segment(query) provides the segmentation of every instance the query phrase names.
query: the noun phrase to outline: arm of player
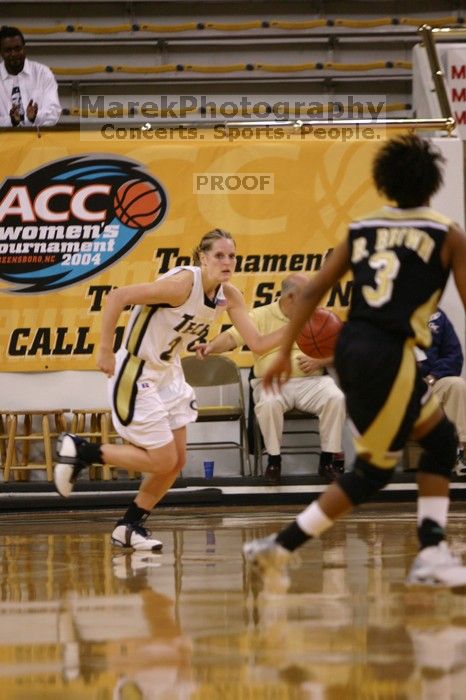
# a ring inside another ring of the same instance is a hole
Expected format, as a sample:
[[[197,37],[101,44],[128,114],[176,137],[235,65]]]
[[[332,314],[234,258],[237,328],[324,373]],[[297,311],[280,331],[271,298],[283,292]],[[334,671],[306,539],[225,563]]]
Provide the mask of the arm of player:
[[[114,335],[117,323],[121,313],[126,306],[133,305],[144,305],[163,304],[169,306],[179,306],[188,298],[192,285],[193,273],[187,269],[166,279],[157,280],[151,283],[131,285],[113,289],[107,296],[103,312],[100,343],[97,361],[98,368],[110,377],[114,374],[115,363],[113,348]]]
[[[209,342],[201,343],[195,347],[197,357],[201,359],[211,354],[218,354],[230,351],[237,347],[237,343],[228,330],[221,333]]]
[[[243,297],[237,288],[232,285],[224,285],[224,291],[228,302],[227,311],[232,322],[241,335],[244,341],[252,352],[258,355],[261,355],[278,346],[282,340],[285,326],[270,333],[265,335],[260,334],[250,317],[245,303]]]
[[[312,314],[325,294],[348,270],[350,266],[349,240],[345,240],[336,247],[327,259],[321,270],[312,278],[296,301],[290,321],[284,328],[283,339],[277,357],[263,377],[263,387],[272,391],[276,382],[279,386],[289,378],[291,371],[290,355],[293,344],[305,322]]]

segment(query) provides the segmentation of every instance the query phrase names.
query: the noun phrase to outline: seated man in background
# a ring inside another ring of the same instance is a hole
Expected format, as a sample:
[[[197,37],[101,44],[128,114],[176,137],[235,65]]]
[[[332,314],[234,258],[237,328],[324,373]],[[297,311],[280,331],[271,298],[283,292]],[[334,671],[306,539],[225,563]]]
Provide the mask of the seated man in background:
[[[281,473],[281,447],[285,412],[293,408],[312,413],[318,416],[321,445],[321,453],[318,473],[329,481],[344,471],[344,456],[342,452],[342,432],[346,417],[345,398],[332,377],[325,374],[325,366],[331,363],[333,358],[317,359],[304,356],[295,343],[292,354],[293,370],[290,379],[283,388],[282,393],[264,392],[261,378],[274,359],[277,348],[259,356],[254,354],[254,377],[251,381],[253,392],[255,414],[259,424],[268,456],[265,478],[270,483],[279,484]],[[309,280],[305,273],[292,273],[283,280],[279,301],[255,308],[249,313],[260,334],[266,335],[286,325],[297,297]],[[245,344],[241,335],[232,327],[208,343],[205,354],[224,352]]]
[[[54,75],[48,67],[34,61],[29,61],[26,57],[24,37],[20,30],[14,27],[2,26],[0,30],[0,54],[3,60],[0,66],[0,127],[37,126],[52,126],[57,123],[61,113],[61,107],[59,102],[57,85]]]
[[[466,476],[466,464],[464,450],[466,443],[466,382],[461,376],[463,361],[463,354],[460,342],[452,324],[445,313],[440,308],[429,318],[429,326],[432,336],[432,345],[424,351],[423,356],[419,363],[422,376],[437,397],[447,417],[453,422],[457,429],[460,445],[458,451],[457,461],[453,471],[459,476]]]

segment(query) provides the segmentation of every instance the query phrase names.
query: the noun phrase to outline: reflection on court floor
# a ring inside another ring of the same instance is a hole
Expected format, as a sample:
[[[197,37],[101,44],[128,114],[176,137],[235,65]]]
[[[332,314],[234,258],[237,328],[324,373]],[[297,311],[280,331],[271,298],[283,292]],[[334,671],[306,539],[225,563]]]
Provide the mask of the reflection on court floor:
[[[466,696],[466,596],[443,589],[405,588],[404,578],[416,549],[414,514],[386,505],[377,512],[369,508],[337,525],[321,542],[313,542],[300,550],[300,561],[291,572],[292,586],[288,594],[268,594],[245,567],[240,548],[247,539],[268,534],[291,520],[293,513],[288,509],[263,510],[254,508],[222,513],[210,510],[160,510],[151,523],[164,543],[163,554],[127,553],[112,547],[109,536],[113,513],[25,515],[0,518],[0,700],[52,698],[103,700],[300,700],[393,699],[452,700]],[[463,552],[466,529],[460,514],[453,516],[449,530],[454,551]]]

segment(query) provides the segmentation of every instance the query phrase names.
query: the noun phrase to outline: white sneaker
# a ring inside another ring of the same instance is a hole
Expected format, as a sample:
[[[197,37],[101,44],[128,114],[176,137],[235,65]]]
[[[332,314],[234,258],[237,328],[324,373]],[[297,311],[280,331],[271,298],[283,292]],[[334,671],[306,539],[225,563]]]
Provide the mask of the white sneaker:
[[[250,541],[244,544],[243,548],[243,552],[246,559],[251,565],[256,566],[262,569],[268,569],[273,568],[282,570],[288,564],[291,554],[288,550],[281,546],[276,540],[277,534],[275,533],[267,537]]]
[[[419,552],[413,563],[407,579],[407,584],[418,585],[455,587],[466,586],[466,566],[463,566],[460,558],[453,555],[450,550],[446,542],[442,541],[438,545],[425,548]]]
[[[244,544],[243,549],[244,557],[250,564],[253,570],[261,574],[264,580],[265,588],[270,591],[283,592],[288,589],[290,583],[287,568],[292,553],[276,542],[276,533],[265,538],[253,540]]]
[[[111,542],[116,546],[143,551],[157,551],[162,549],[164,543],[151,537],[150,531],[140,524],[117,524],[112,533]]]
[[[64,497],[68,497],[71,493],[78,475],[84,469],[89,466],[78,457],[78,445],[84,440],[70,433],[61,433],[57,442],[57,450],[58,456],[54,471],[54,480],[56,488],[59,494]]]
[[[162,555],[158,554],[152,554],[148,552],[138,551],[131,552],[122,552],[112,558],[113,572],[118,579],[125,580],[131,579],[151,568],[159,568],[162,564]]]

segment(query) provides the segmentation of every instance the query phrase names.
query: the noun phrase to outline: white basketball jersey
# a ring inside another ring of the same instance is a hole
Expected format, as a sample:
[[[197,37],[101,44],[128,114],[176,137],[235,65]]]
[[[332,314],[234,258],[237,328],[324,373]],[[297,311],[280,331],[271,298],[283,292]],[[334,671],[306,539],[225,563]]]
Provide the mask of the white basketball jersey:
[[[190,270],[193,274],[193,286],[188,299],[179,307],[171,307],[164,304],[137,306],[132,312],[125,336],[124,345],[127,352],[146,362],[151,369],[165,369],[184,351],[194,342],[205,342],[211,325],[226,307],[226,301],[222,287],[220,284],[213,302],[206,297],[203,290],[201,268],[194,266],[175,267],[163,275],[158,279],[164,279],[185,270]]]

